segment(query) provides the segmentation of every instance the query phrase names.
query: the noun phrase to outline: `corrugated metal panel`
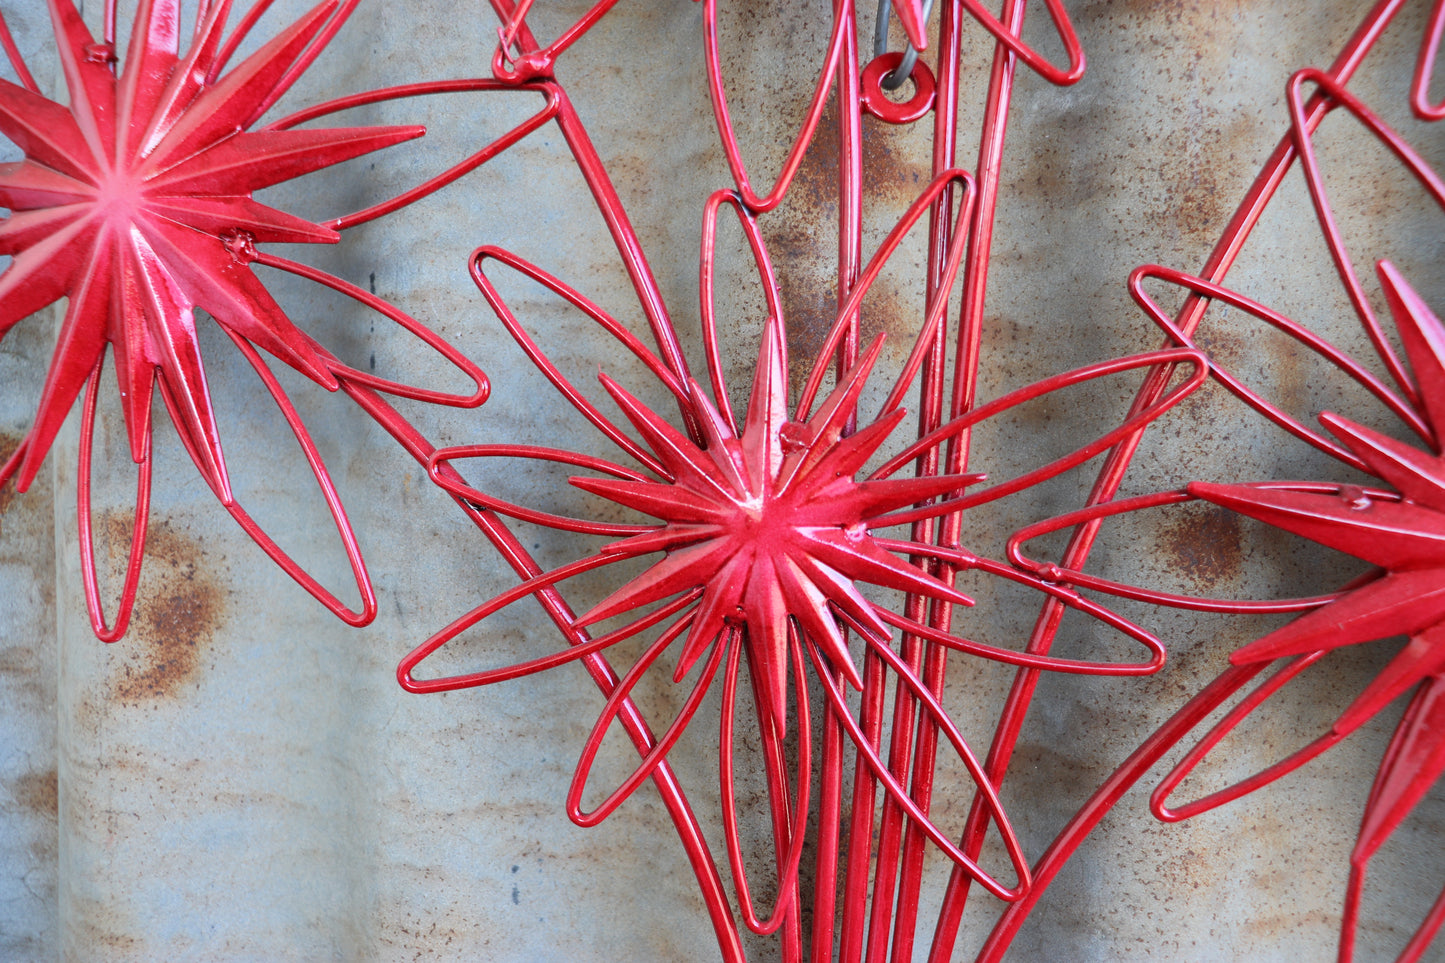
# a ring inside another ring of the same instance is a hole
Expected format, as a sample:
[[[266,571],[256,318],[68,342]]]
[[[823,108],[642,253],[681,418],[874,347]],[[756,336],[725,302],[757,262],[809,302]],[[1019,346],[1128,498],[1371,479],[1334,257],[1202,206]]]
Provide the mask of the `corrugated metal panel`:
[[[419,698],[395,686],[396,658],[509,581],[494,553],[389,438],[347,401],[290,381],[358,527],[382,604],[373,626],[350,631],[272,567],[218,506],[167,427],[157,430],[157,487],[142,597],[130,637],[108,648],[93,639],[84,614],[75,540],[75,424],[69,426],[34,491],[0,496],[0,958],[21,960],[378,960],[711,959],[713,936],[656,794],[645,790],[598,830],[573,828],[561,810],[573,764],[602,700],[578,669],[477,691]],[[1123,279],[1141,262],[1197,269],[1285,125],[1284,82],[1295,67],[1328,63],[1362,13],[1356,3],[1075,3],[1091,71],[1074,89],[1021,80],[995,249],[984,397],[1086,362],[1155,347],[1161,339],[1127,297]],[[1015,959],[1317,960],[1332,954],[1347,862],[1363,799],[1392,720],[1379,720],[1303,774],[1195,823],[1161,827],[1146,814],[1144,790],[1130,793],[1056,885],[1015,949]],[[476,244],[502,243],[543,264],[631,322],[639,317],[609,242],[552,127],[452,188],[311,258],[437,326],[493,375],[494,400],[472,413],[403,408],[441,443],[537,438],[560,447],[590,444],[501,329],[465,273]],[[707,111],[697,4],[621,5],[567,58],[562,72],[632,214],[681,329],[692,330],[700,204],[728,176]],[[1004,797],[1034,856],[1095,784],[1267,622],[1139,611],[1171,648],[1171,666],[1148,681],[1048,678]],[[1222,595],[1314,593],[1339,583],[1347,565],[1219,511],[1148,519],[1098,560],[1112,574]],[[223,338],[203,341],[239,494],[346,599],[347,568],[314,485],[270,404]],[[284,103],[296,106],[370,86],[481,73],[495,24],[480,8],[365,2],[339,42]],[[523,97],[466,94],[356,112],[359,123],[426,122],[427,144],[390,151],[276,195],[274,203],[319,218],[384,196],[522,117]],[[1330,466],[1211,389],[1156,431],[1126,488],[1145,492],[1195,478],[1329,478]],[[1382,255],[1404,261],[1428,301],[1443,303],[1439,220],[1396,167],[1336,120],[1327,145],[1359,264]],[[761,113],[744,140],[774,170],[827,31],[824,8],[734,12],[726,58],[739,111]],[[1252,239],[1232,284],[1253,297],[1358,341],[1298,181]],[[786,209],[767,225],[799,351],[832,311],[830,166],[815,150]],[[1373,874],[1362,946],[1379,958],[1415,927],[1438,891],[1439,798],[1427,802]],[[1244,324],[1211,335],[1211,351],[1303,415],[1355,402],[1337,375]],[[974,466],[1003,476],[1122,416],[1134,382],[1120,378],[1070,406],[1025,413],[1007,437],[980,437]],[[1260,724],[1229,759],[1242,775],[1302,743],[1388,654],[1377,647],[1348,654]],[[294,310],[343,358],[390,373],[442,373],[385,323],[297,285],[280,284]],[[919,190],[928,143],[915,129],[870,126],[864,149],[878,225]],[[0,429],[13,445],[26,427],[53,336],[41,318],[21,324],[0,346]],[[1357,83],[1438,158],[1439,136],[1406,119],[1405,89],[1426,4],[1414,5]],[[97,506],[112,592],[123,564],[132,480],[118,414],[104,424]],[[592,329],[515,287],[517,308],[545,318],[549,343],[572,372],[628,370]],[[517,661],[558,643],[538,613],[521,608],[460,651],[469,666]],[[1091,476],[1081,475],[1003,513],[969,520],[971,547],[998,555],[1005,535],[1026,521],[1080,506]],[[708,710],[674,756],[706,826],[716,827],[715,712]],[[1009,672],[970,665],[949,694],[964,731],[984,745]],[[1028,629],[1034,602],[980,590],[977,635],[1006,642]],[[742,371],[753,358],[759,324],[740,288],[723,332]],[[47,44],[44,12],[29,2],[13,24],[28,50]],[[538,529],[535,554],[552,563],[574,557],[569,537]],[[884,326],[913,289],[901,278],[869,308]],[[989,49],[981,37],[967,54],[966,84],[983,82]],[[561,479],[520,476],[512,491],[540,498]],[[568,23],[577,10],[537,10],[534,21]],[[980,905],[964,942],[979,938],[992,906]],[[646,695],[658,712],[674,701],[666,691]]]

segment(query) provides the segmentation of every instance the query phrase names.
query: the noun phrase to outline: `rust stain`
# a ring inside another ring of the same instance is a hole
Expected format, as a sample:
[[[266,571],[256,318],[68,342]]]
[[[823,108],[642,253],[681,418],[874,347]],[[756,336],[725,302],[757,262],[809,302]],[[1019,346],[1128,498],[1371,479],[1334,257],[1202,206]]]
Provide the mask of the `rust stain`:
[[[13,454],[23,441],[21,437],[8,433],[0,432],[0,465],[4,464]],[[17,493],[13,477],[0,486],[0,515],[4,514]]]
[[[870,203],[882,202],[882,209],[901,212],[926,188],[931,178],[931,169],[928,162],[918,159],[927,157],[928,153],[907,142],[920,124],[931,127],[933,116],[929,114],[913,125],[894,125],[865,116],[862,128],[862,171],[866,200]]]
[[[1160,534],[1161,548],[1176,571],[1202,585],[1209,586],[1234,579],[1239,575],[1241,551],[1239,515],[1224,508],[1213,507],[1170,522],[1164,526]]]
[[[120,926],[121,922],[113,908],[89,901],[83,911],[76,913],[76,922],[73,926],[75,944],[84,947],[103,947],[107,952],[101,957],[109,959],[121,954],[129,954],[133,959],[135,953],[145,948],[144,940],[125,932]]]
[[[1295,939],[1314,933],[1330,932],[1338,926],[1337,918],[1325,909],[1316,909],[1303,912],[1293,908],[1285,908],[1273,912],[1265,911],[1248,915],[1243,922],[1244,932],[1261,943],[1277,944],[1294,934]]]
[[[1220,30],[1215,24],[1228,23],[1257,4],[1257,0],[1195,0],[1191,2],[1176,0],[1120,0],[1104,6],[1112,12],[1131,13],[1142,19],[1157,20],[1161,25],[1173,28],[1173,35],[1185,35],[1205,43]]]
[[[1114,143],[1097,142],[1096,157],[1121,155],[1138,168],[1128,199],[1143,205],[1126,211],[1121,227],[1131,231],[1141,217],[1154,224],[1157,256],[1172,245],[1183,252],[1212,247],[1264,156],[1272,146],[1285,119],[1282,104],[1261,103],[1257,111],[1229,111],[1221,106],[1242,91],[1228,67],[1241,35],[1247,35],[1248,25],[1263,16],[1254,0],[1179,2],[1175,0],[1118,0],[1081,9],[1075,23],[1082,35],[1116,35],[1123,54],[1168,51],[1148,85],[1139,84],[1131,101],[1116,115],[1096,119],[1115,139]],[[1054,160],[1063,171],[1078,159],[1058,155]],[[1160,127],[1160,115],[1172,118],[1170,126]],[[1085,116],[1080,126],[1088,130],[1092,118]]]
[[[870,209],[887,213],[889,231],[906,209],[930,185],[932,167],[918,159],[928,154],[908,142],[920,125],[932,125],[932,114],[912,125],[893,125],[865,116],[862,128],[862,180],[865,187],[865,219]],[[860,317],[860,340],[865,344],[884,331],[890,350],[907,354],[925,320],[926,307],[923,280],[926,274],[925,247],[910,248],[906,239],[903,247],[896,251],[865,299]],[[927,214],[914,225],[908,239],[919,240],[927,237],[928,223]],[[865,263],[873,252],[864,250]]]
[[[1174,186],[1178,192],[1175,220],[1188,235],[1217,234],[1224,223],[1227,203],[1221,193],[1213,164],[1207,161],[1188,165],[1178,173]]]
[[[774,217],[761,224],[779,284],[788,333],[792,380],[797,388],[807,376],[813,359],[837,316],[837,275],[838,161],[835,147],[837,124],[836,105],[830,100],[820,120],[813,147],[804,157],[784,203]],[[911,130],[865,118],[862,133],[862,180],[867,187],[864,220],[883,211],[890,219],[901,213],[929,184],[929,167],[912,159],[919,154],[904,143]],[[907,292],[897,276],[922,279],[922,264],[901,264],[910,255],[906,249],[897,252],[866,298],[860,313],[862,340],[867,341],[883,330],[889,334],[889,346],[896,351],[907,351],[923,320],[922,292]],[[925,217],[911,232],[918,237],[927,230]],[[874,251],[863,250],[864,263]],[[892,220],[878,228],[892,228]]]
[[[119,672],[112,684],[113,695],[125,702],[135,702],[172,697],[200,673],[205,650],[223,620],[225,595],[205,560],[206,552],[197,541],[164,521],[149,525],[141,589]],[[111,559],[122,567],[129,550],[133,512],[110,513],[101,521]]]
[[[1319,356],[1244,312],[1232,311],[1227,316],[1217,315],[1210,317],[1195,336],[1196,345],[1209,354],[1211,358],[1270,402],[1307,425],[1314,423],[1318,410],[1312,402],[1312,392],[1320,375]]]
[[[1205,97],[1196,97],[1179,105],[1178,113],[1189,120],[1180,132],[1163,139],[1163,150],[1159,152],[1158,175],[1167,195],[1153,217],[1191,244],[1210,243],[1219,236],[1247,184],[1246,159],[1252,160],[1259,151],[1258,119],[1240,116],[1227,117]],[[1207,74],[1210,67],[1196,51],[1185,71],[1189,79]],[[1198,131],[1210,131],[1209,137],[1199,136]]]
[[[0,675],[20,676],[33,674],[37,671],[36,666],[37,662],[34,650],[27,648],[0,650]]]
[[[837,244],[833,232],[818,226],[836,223],[838,170],[837,155],[828,148],[836,135],[837,118],[835,105],[830,101],[819,124],[813,148],[808,151],[773,222],[763,219],[762,228],[779,285],[783,311],[786,320],[791,366],[790,377],[797,388],[807,375],[811,360],[827,335],[836,314],[837,299],[836,276]]]
[[[18,803],[27,810],[35,814],[55,816],[58,812],[58,779],[56,769],[52,767],[48,770],[28,772],[15,779],[11,785],[11,792]]]
[[[1208,227],[1212,240],[1222,231],[1253,176],[1253,162],[1272,146],[1267,134],[1278,122],[1277,117],[1222,113],[1216,108],[1211,108],[1207,121],[1211,123],[1214,136],[1202,144],[1201,163],[1207,165],[1208,175],[1198,178],[1201,185],[1207,180],[1214,193],[1211,200],[1212,222]]]

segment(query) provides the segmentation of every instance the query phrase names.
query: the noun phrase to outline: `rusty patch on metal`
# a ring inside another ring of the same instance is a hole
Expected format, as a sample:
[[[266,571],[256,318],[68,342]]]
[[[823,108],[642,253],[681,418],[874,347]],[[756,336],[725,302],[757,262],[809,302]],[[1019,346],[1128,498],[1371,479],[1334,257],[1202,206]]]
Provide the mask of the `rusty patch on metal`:
[[[832,148],[837,136],[836,103],[830,99],[819,123],[818,133],[774,219],[761,224],[778,278],[787,331],[791,381],[796,389],[811,371],[813,359],[837,316],[836,268],[838,252],[835,235],[819,226],[836,223],[838,215],[838,155]],[[912,160],[902,140],[909,129],[864,119],[862,134],[862,178],[866,187],[865,220],[873,210],[902,211],[929,185],[929,166]],[[860,337],[865,343],[881,331],[888,331],[890,344],[910,345],[923,321],[924,304],[899,287],[887,267],[864,301],[860,316]],[[927,231],[927,218],[913,228],[916,235]],[[874,252],[864,249],[864,264]]]
[[[1202,139],[1192,139],[1178,150],[1168,151],[1159,171],[1169,186],[1174,203],[1164,205],[1162,212],[1168,223],[1175,225],[1185,238],[1198,243],[1215,238],[1227,222],[1246,180],[1240,160],[1260,151],[1259,135],[1255,122],[1245,117],[1225,117],[1207,101],[1196,100],[1182,110],[1191,118],[1190,130],[1213,130],[1214,136]],[[1190,70],[1201,71],[1201,65],[1197,63]]]
[[[1215,507],[1173,520],[1163,527],[1160,534],[1160,545],[1174,569],[1204,587],[1233,579],[1239,575],[1241,553],[1239,516],[1232,511]]]
[[[914,125],[900,126],[865,118],[862,130],[862,170],[865,189],[865,218],[869,207],[900,214],[928,187],[932,176],[929,164],[918,160],[919,151],[908,149],[906,138]],[[914,291],[904,290],[899,283],[899,273],[905,266],[899,260],[909,256],[906,248],[894,254],[890,268],[886,268],[865,299],[860,321],[860,339],[865,345],[880,332],[887,332],[889,345],[906,351],[916,338],[925,320],[926,307],[922,286]],[[913,228],[909,235],[919,238],[927,237],[929,219],[926,215]],[[924,263],[921,259],[907,266],[906,277],[924,277]],[[932,124],[931,113],[920,124]],[[872,252],[864,250],[865,263]]]
[[[830,99],[821,119],[812,148],[806,154],[774,223],[764,220],[761,224],[779,284],[786,329],[790,363],[789,379],[796,389],[811,371],[811,360],[827,335],[836,314],[837,294],[834,272],[838,248],[832,234],[818,226],[835,222],[838,215],[838,165],[836,153],[819,145],[836,137],[837,117],[835,103]]]
[[[1177,173],[1174,185],[1178,197],[1175,213],[1175,220],[1186,234],[1195,235],[1218,231],[1228,211],[1226,205],[1230,202],[1223,200],[1212,163],[1190,163]]]
[[[147,535],[142,588],[119,676],[112,683],[113,694],[122,701],[133,702],[172,697],[199,674],[205,650],[222,622],[225,596],[204,559],[206,553],[199,542],[163,521],[151,523]],[[129,549],[133,512],[109,513],[102,522],[112,556],[123,556]]]
[[[902,213],[927,187],[931,179],[931,167],[926,155],[907,142],[914,125],[894,125],[865,116],[862,127],[862,174],[865,187],[865,202],[883,210]],[[933,121],[931,114],[917,123],[931,125]]]
[[[4,464],[16,450],[23,441],[21,437],[7,433],[0,432],[0,464]],[[0,515],[4,514],[17,493],[13,478],[0,485]]]
[[[11,785],[11,792],[17,803],[28,811],[40,815],[55,816],[58,812],[58,780],[56,768],[51,768],[44,771],[34,771],[23,774],[14,780]]]
[[[102,947],[111,953],[99,954],[99,958],[114,958],[114,954],[126,953],[135,958],[134,954],[144,949],[146,945],[142,939],[111,927],[116,925],[114,911],[91,904],[95,907],[89,912],[77,915],[78,921],[73,927],[75,945],[90,947]]]

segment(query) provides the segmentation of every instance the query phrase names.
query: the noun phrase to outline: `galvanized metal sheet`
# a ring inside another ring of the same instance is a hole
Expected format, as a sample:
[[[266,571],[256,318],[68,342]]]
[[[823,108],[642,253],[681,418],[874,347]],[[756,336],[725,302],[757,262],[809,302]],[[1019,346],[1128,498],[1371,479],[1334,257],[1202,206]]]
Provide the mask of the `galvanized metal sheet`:
[[[156,499],[135,626],[120,644],[97,643],[85,617],[75,538],[77,426],[72,421],[34,490],[0,495],[0,957],[20,960],[502,960],[711,959],[714,937],[657,795],[645,790],[596,830],[572,827],[561,808],[576,756],[603,700],[575,667],[478,691],[421,697],[397,688],[393,667],[405,651],[511,581],[494,552],[396,444],[347,400],[288,379],[354,518],[382,605],[373,626],[348,630],[266,561],[201,483],[170,427],[156,432]],[[989,301],[983,398],[1090,361],[1156,347],[1161,339],[1126,295],[1124,280],[1142,262],[1197,270],[1286,124],[1284,81],[1299,66],[1328,63],[1361,16],[1360,4],[1321,0],[1310,4],[1090,2],[1071,6],[1090,60],[1087,78],[1067,90],[1023,78],[1010,134]],[[1380,718],[1305,772],[1221,811],[1178,826],[1153,821],[1143,787],[1129,793],[1061,877],[1017,942],[1012,959],[1305,960],[1331,955],[1357,818],[1393,718]],[[480,243],[504,244],[550,269],[631,323],[640,317],[624,273],[555,128],[548,127],[440,195],[305,256],[428,321],[484,365],[494,398],[475,412],[402,408],[441,443],[527,439],[567,448],[591,444],[497,323],[466,274],[467,254]],[[694,330],[700,205],[728,176],[708,110],[696,5],[619,5],[560,69],[637,227],[680,328]],[[1142,681],[1046,676],[1003,796],[1032,856],[1125,754],[1224,666],[1231,651],[1279,621],[1121,608],[1165,639],[1171,663]],[[1319,593],[1342,582],[1351,562],[1217,510],[1145,518],[1104,545],[1095,563],[1114,577],[1234,597]],[[224,338],[208,331],[202,342],[238,493],[285,545],[350,600],[346,562],[310,475],[269,401]],[[338,43],[283,102],[293,106],[391,83],[483,74],[496,24],[489,12],[365,2]],[[427,123],[428,137],[272,194],[276,205],[319,218],[383,197],[518,121],[533,104],[520,96],[458,94],[354,111],[356,123]],[[1211,387],[1155,429],[1125,488],[1145,492],[1200,479],[1328,478],[1333,466]],[[728,12],[724,55],[752,164],[776,171],[827,34],[825,5]],[[1438,216],[1391,159],[1333,118],[1322,141],[1358,264],[1385,255],[1399,261],[1430,303],[1445,304]],[[1355,346],[1361,342],[1297,179],[1252,237],[1230,284]],[[829,117],[786,207],[765,224],[799,355],[818,340],[834,309]],[[1436,792],[1372,869],[1361,955],[1388,959],[1436,898],[1442,809]],[[1286,341],[1231,315],[1203,338],[1210,350],[1302,416],[1359,404],[1348,385]],[[1314,734],[1394,649],[1385,644],[1345,654],[1238,738],[1223,767],[1237,776],[1267,765]],[[1120,377],[977,439],[973,466],[1003,477],[1121,419],[1137,382]],[[291,311],[350,364],[421,378],[445,374],[390,325],[303,285],[277,280]],[[864,143],[868,197],[878,230],[920,189],[929,158],[918,130],[869,124]],[[1404,14],[1354,84],[1438,162],[1439,134],[1408,118],[1404,93],[1427,4]],[[103,421],[95,500],[108,598],[123,570],[134,476],[117,412]],[[55,322],[36,317],[0,344],[0,451],[16,444],[30,421]],[[572,375],[630,370],[594,328],[518,284],[513,299]],[[456,668],[519,661],[561,644],[536,608],[521,607],[450,655]],[[969,547],[999,556],[1007,534],[1026,522],[1081,506],[1092,476],[1084,470],[1006,510],[969,518]],[[985,744],[1011,671],[971,663],[951,679],[948,703],[969,738]],[[715,702],[673,755],[704,825],[717,841]],[[980,585],[970,633],[1006,644],[1028,630],[1036,602]],[[722,331],[737,372],[751,369],[761,320],[734,257]],[[900,274],[865,306],[865,329],[895,325],[918,284]],[[30,2],[11,21],[27,53],[49,43],[45,12]],[[537,527],[529,547],[547,564],[575,557],[571,537]],[[562,474],[498,480],[504,493],[537,498],[561,489]],[[965,53],[965,91],[985,82],[991,48],[982,32]],[[1084,627],[1063,637],[1073,652],[1117,652],[1119,643]],[[976,898],[963,944],[979,941],[997,905]],[[534,22],[567,24],[582,5],[538,7]],[[679,697],[661,687],[642,699],[660,717]],[[274,23],[302,9],[278,2]]]

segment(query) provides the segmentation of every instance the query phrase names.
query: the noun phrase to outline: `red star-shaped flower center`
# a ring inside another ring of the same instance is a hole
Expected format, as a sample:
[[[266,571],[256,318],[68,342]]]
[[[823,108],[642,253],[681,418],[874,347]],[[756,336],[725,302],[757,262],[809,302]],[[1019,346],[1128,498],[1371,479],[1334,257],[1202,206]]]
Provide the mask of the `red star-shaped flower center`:
[[[335,243],[337,231],[255,202],[252,192],[421,134],[421,127],[248,131],[294,80],[296,65],[338,8],[333,0],[321,4],[222,76],[221,43],[229,2],[213,3],[187,54],[179,54],[179,0],[141,0],[125,65],[113,74],[109,47],[95,42],[69,0],[49,0],[70,102],[64,107],[17,85],[0,81],[0,131],[21,147],[26,160],[0,166],[0,202],[14,211],[0,226],[0,252],[15,258],[0,280],[0,336],[26,316],[66,295],[70,301],[35,420],[18,467],[17,486],[23,490],[34,477],[60,425],[109,344],[113,345],[132,454],[139,462],[148,448],[150,402],[156,380],[206,480],[224,500],[230,493],[196,336],[194,308],[202,307],[233,335],[247,339],[331,390],[338,381],[310,339],[291,322],[248,268],[256,242]]]
[[[856,585],[865,582],[968,605],[969,598],[878,545],[869,533],[889,512],[961,489],[978,477],[959,475],[860,481],[854,478],[905,416],[901,407],[846,438],[843,433],[856,414],[866,378],[883,345],[880,338],[806,422],[789,421],[786,357],[781,327],[771,320],[766,327],[743,430],[736,432],[694,380],[690,387],[691,409],[706,439],[701,447],[604,375],[603,384],[654,452],[664,476],[658,480],[574,478],[572,484],[662,520],[663,526],[607,546],[604,552],[633,556],[663,551],[666,557],[607,597],[578,620],[585,626],[699,586],[704,589],[675,673],[679,681],[728,625],[741,626],[752,670],[779,733],[786,727],[788,620],[794,618],[856,687],[862,686],[838,620],[883,641],[890,630]]]

